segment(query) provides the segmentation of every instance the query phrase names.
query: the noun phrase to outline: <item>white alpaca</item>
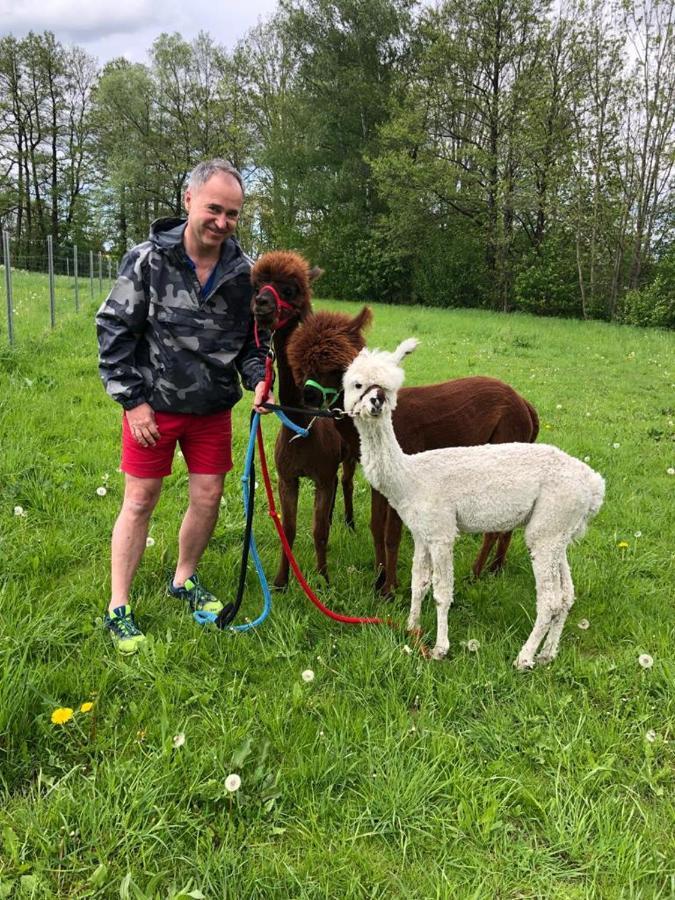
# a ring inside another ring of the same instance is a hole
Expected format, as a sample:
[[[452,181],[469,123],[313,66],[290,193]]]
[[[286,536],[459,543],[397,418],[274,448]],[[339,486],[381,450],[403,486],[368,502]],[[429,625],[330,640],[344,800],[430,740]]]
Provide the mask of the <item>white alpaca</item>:
[[[604,499],[604,479],[582,462],[549,445],[513,443],[439,449],[406,456],[396,441],[391,416],[405,374],[398,363],[418,345],[413,337],[401,343],[394,353],[362,350],[344,374],[344,409],[354,420],[360,436],[362,465],[369,483],[386,497],[414,536],[411,607],[407,628],[418,628],[421,603],[431,583],[437,608],[437,635],[432,657],[441,660],[448,650],[447,618],[453,598],[453,544],[459,532],[511,531],[516,526],[525,526],[524,537],[531,556],[536,583],[536,619],[531,633],[514,663],[520,670],[551,661],[556,656],[564,623],[574,600],[574,590],[565,550],[572,540],[582,536],[590,519],[597,513]],[[543,648],[535,658],[535,653],[543,640]]]

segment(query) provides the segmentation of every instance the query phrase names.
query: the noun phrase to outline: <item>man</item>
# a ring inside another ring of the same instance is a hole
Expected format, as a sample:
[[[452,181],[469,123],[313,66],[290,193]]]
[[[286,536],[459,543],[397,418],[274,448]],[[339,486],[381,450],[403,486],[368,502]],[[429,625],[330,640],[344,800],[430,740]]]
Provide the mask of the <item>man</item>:
[[[254,408],[263,414],[265,361],[269,335],[264,333],[260,348],[255,345],[251,308],[250,264],[234,236],[244,197],[242,177],[227,161],[216,159],[199,164],[191,174],[184,199],[187,219],[166,218],[152,224],[149,239],[126,253],[117,281],[96,315],[100,374],[109,395],[123,406],[122,457],[125,485],[123,505],[111,537],[111,600],[104,620],[119,651],[133,654],[145,640],[129,608],[129,590],[145,549],[150,518],[160,494],[164,477],[170,473],[176,442],[180,444],[189,472],[189,505],[180,529],[177,565],[167,593],[188,602],[191,608],[218,613],[223,604],[200,583],[195,571],[216,525],[225,474],[231,467],[231,409],[242,396],[239,377],[254,394]]]

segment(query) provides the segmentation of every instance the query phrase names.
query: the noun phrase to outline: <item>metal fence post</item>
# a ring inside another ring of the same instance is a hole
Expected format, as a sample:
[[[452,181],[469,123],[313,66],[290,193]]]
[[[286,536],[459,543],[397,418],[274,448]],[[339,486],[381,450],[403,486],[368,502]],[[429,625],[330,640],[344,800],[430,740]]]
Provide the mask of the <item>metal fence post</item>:
[[[107,257],[108,275],[108,281],[112,283],[112,274],[111,261],[110,256]]]
[[[99,250],[98,257],[98,271],[99,289],[99,293],[103,292],[102,291],[102,255]]]
[[[3,252],[5,272],[5,280],[7,304],[7,322],[9,345],[14,343],[13,316],[13,301],[10,252],[10,242],[9,233],[3,229],[2,234]]]
[[[47,235],[47,242],[48,269],[49,285],[50,307],[50,322],[52,330],[55,326],[55,295],[54,280],[53,257],[53,240],[51,235]]]
[[[91,249],[89,252],[89,267],[90,285],[90,289],[91,299],[94,300],[94,292],[93,269],[93,252]]]
[[[79,313],[79,295],[78,272],[78,249],[76,244],[73,249],[74,284],[75,311]]]

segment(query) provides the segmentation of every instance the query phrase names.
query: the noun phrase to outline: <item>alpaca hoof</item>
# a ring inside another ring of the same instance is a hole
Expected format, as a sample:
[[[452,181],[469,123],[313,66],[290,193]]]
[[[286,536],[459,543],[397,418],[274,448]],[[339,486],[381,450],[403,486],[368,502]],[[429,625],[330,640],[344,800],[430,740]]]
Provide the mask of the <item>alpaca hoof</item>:
[[[536,656],[535,660],[535,664],[544,666],[549,664],[555,659],[555,654],[546,653],[542,651]]]
[[[386,576],[384,570],[380,569],[377,575],[374,583],[374,587],[375,591],[380,592],[386,580]]]
[[[446,656],[448,651],[448,647],[443,647],[435,646],[430,653],[430,658],[438,661],[443,660]]]
[[[519,655],[514,662],[514,667],[519,671],[528,671],[534,669],[534,661],[530,657],[519,654]]]
[[[275,579],[272,585],[272,589],[277,592],[285,592],[288,587],[288,580]]]

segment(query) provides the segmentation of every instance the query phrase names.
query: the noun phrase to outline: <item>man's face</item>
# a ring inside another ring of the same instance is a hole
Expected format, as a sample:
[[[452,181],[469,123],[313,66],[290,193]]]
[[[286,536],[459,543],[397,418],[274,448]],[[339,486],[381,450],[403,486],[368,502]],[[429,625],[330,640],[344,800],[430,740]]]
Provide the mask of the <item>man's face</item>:
[[[234,177],[218,172],[205,183],[195,189],[187,190],[185,196],[185,205],[188,215],[187,228],[201,251],[208,253],[220,248],[226,239],[234,234],[243,202],[242,190]]]

